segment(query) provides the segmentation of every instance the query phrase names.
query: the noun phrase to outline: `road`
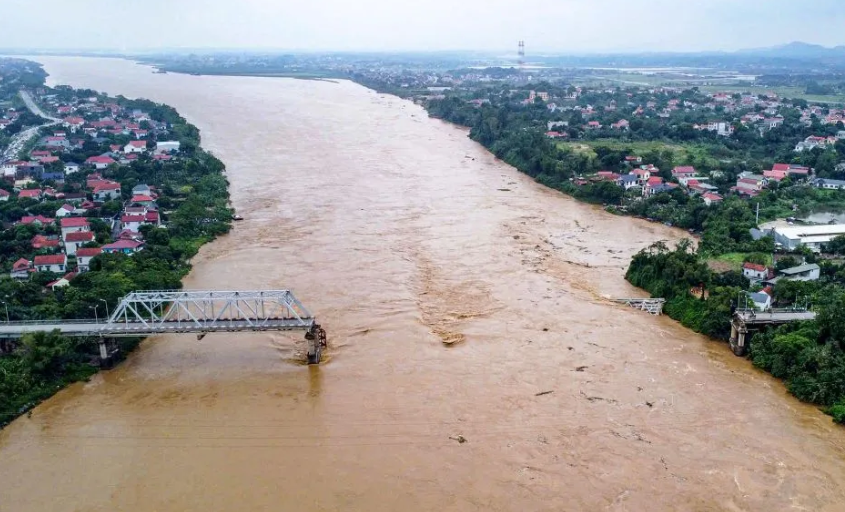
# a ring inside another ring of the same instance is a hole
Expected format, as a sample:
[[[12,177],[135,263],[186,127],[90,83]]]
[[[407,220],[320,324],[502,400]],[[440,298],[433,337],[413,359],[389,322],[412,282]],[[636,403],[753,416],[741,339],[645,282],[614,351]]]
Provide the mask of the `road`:
[[[38,130],[43,127],[57,124],[62,121],[57,118],[47,115],[33,100],[28,92],[21,90],[20,95],[29,110],[34,114],[51,121],[36,127],[29,128],[15,135],[8,146],[0,155],[0,162],[16,159],[18,154],[25,146],[30,139],[37,134]]]

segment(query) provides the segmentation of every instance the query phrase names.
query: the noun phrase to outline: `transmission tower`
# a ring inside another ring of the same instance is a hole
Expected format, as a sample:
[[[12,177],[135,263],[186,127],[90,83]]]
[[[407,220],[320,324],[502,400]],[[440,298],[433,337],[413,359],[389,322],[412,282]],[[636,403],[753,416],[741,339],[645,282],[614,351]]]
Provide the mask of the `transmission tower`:
[[[519,58],[518,62],[520,69],[523,69],[525,64],[525,45],[524,41],[520,40],[518,44],[518,54]]]

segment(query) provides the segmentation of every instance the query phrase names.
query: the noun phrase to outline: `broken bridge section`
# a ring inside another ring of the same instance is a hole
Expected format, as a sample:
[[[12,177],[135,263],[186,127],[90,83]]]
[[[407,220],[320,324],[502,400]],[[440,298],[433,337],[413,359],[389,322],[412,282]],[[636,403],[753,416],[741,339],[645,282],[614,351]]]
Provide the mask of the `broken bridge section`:
[[[746,354],[748,345],[747,336],[750,332],[758,330],[764,326],[771,325],[779,325],[787,323],[812,320],[816,318],[816,313],[811,311],[800,311],[783,309],[779,310],[775,309],[763,312],[749,309],[735,311],[731,323],[730,346],[735,355],[742,356]]]
[[[308,344],[307,354],[309,364],[319,363],[322,350],[326,345],[326,334],[314,317],[289,290],[204,291],[188,290],[180,291],[167,290],[163,291],[137,291],[126,295],[105,321],[78,321],[62,320],[0,324],[0,338],[18,338],[27,332],[59,330],[65,336],[99,337],[101,359],[106,360],[113,354],[108,339],[172,333],[196,333],[201,340],[207,333],[224,332],[247,332],[303,330]]]

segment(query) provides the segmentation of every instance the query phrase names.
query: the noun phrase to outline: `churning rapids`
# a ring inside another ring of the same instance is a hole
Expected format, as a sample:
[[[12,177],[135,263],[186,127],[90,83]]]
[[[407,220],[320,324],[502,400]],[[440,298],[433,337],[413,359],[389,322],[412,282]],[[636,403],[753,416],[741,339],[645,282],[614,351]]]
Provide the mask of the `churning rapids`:
[[[845,503],[845,432],[818,411],[789,398],[782,385],[732,355],[726,346],[697,336],[672,321],[610,304],[603,297],[638,294],[622,278],[631,254],[657,240],[675,240],[681,233],[635,219],[615,217],[539,186],[468,139],[462,129],[429,118],[421,107],[353,84],[279,79],[152,74],[151,69],[120,60],[40,58],[54,82],[172,104],[202,130],[204,145],[227,164],[234,207],[247,218],[228,235],[202,249],[185,286],[200,289],[289,288],[315,313],[329,333],[329,353],[320,367],[303,367],[301,336],[254,334],[156,337],[148,340],[124,365],[64,390],[0,433],[0,511],[48,511],[510,510],[842,510]]]

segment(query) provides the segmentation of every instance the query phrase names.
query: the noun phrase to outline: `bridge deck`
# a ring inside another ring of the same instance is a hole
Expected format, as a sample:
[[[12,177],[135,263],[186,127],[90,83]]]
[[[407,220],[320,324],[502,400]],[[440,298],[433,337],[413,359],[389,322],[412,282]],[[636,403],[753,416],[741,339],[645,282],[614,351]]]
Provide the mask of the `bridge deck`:
[[[66,336],[79,337],[129,337],[171,333],[203,333],[226,332],[308,330],[314,323],[314,319],[275,319],[258,321],[252,320],[225,320],[198,324],[190,321],[177,321],[145,324],[141,322],[118,323],[72,322],[22,323],[0,324],[0,338],[19,338],[26,333],[58,330]]]
[[[814,320],[816,315],[816,312],[791,312],[787,311],[775,312],[760,312],[738,311],[735,316],[743,322],[747,324],[774,324],[787,323],[797,321]]]

